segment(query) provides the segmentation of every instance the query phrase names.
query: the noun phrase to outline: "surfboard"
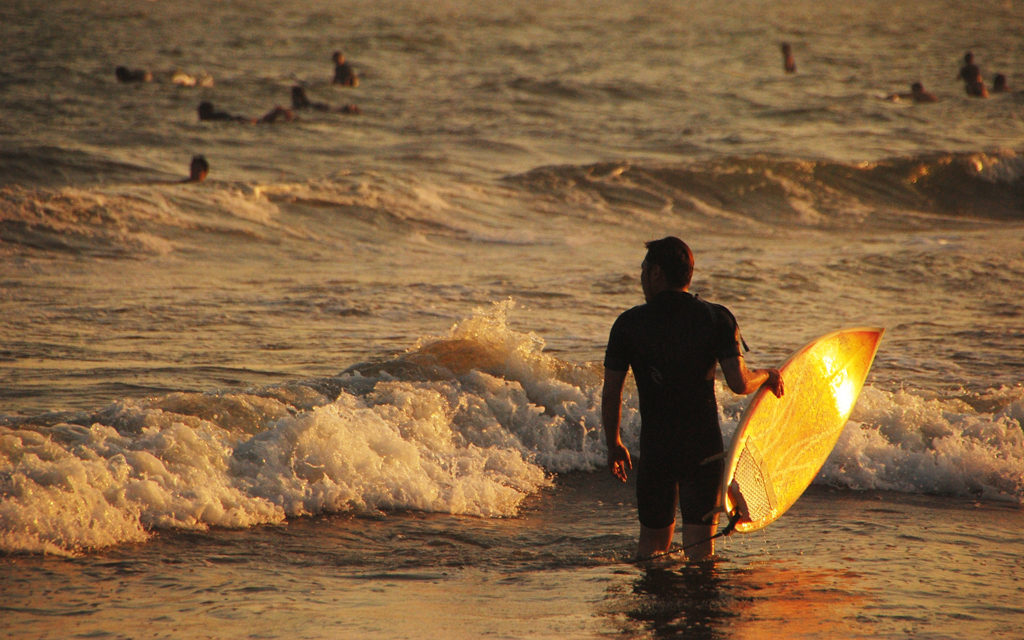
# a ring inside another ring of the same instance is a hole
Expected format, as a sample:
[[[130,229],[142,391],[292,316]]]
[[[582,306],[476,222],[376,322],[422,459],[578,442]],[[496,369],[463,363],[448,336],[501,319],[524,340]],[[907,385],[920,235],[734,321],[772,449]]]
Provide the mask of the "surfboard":
[[[880,328],[859,328],[836,331],[814,340],[793,354],[781,368],[785,388],[783,398],[778,398],[767,388],[759,389],[745,410],[727,454],[720,504],[731,517],[736,531],[749,532],[762,528],[775,521],[793,505],[818,473],[834,447],[852,411],[873,361],[884,331]]]

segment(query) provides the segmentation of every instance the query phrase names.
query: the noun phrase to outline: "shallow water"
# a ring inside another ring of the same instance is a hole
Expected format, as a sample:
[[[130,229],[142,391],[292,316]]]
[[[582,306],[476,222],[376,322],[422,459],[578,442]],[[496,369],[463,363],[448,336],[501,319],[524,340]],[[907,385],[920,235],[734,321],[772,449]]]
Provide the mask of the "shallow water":
[[[858,494],[812,489],[784,519],[760,532],[733,535],[720,544],[718,561],[705,566],[683,564],[677,558],[632,564],[632,501],[629,490],[598,473],[562,477],[556,489],[531,502],[519,518],[495,520],[402,512],[378,518],[331,516],[242,531],[220,530],[194,534],[167,533],[143,545],[128,545],[72,559],[28,557],[5,559],[5,627],[13,637],[135,637],[134,629],[146,629],[146,637],[278,638],[379,637],[612,637],[649,638],[679,635],[697,638],[786,636],[795,638],[1012,637],[1024,611],[1016,597],[1021,587],[1021,514],[1017,508],[952,499],[878,493]]]

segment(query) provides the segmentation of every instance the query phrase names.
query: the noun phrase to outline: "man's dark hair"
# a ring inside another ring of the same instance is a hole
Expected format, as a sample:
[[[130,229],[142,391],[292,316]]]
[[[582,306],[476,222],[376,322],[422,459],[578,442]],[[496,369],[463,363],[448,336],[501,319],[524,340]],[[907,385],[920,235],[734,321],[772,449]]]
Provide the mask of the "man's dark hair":
[[[657,240],[646,242],[647,253],[645,260],[652,265],[658,265],[662,270],[668,283],[675,288],[681,288],[689,285],[692,277],[694,260],[691,250],[683,241],[676,237],[670,236]]]

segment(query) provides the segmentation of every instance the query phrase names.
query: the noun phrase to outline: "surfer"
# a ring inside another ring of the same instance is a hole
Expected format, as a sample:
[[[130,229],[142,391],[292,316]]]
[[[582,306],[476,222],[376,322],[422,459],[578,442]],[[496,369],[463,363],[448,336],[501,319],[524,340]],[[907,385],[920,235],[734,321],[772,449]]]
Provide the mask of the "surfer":
[[[190,177],[182,182],[202,182],[207,177],[209,170],[209,163],[203,155],[194,155],[190,163]]]
[[[254,123],[261,124],[272,124],[279,121],[290,122],[295,120],[295,115],[292,110],[278,105],[262,116],[254,121]]]
[[[796,73],[796,65],[794,57],[792,53],[791,45],[788,43],[782,43],[781,48],[783,59],[784,69],[786,73]]]
[[[974,82],[981,73],[979,66],[974,61],[974,56],[972,52],[969,51],[964,54],[964,63],[959,72],[958,78],[962,80],[967,84]]]
[[[314,102],[309,99],[303,87],[294,84],[291,90],[292,107],[295,109],[313,109],[319,111],[326,111],[330,110],[330,106],[322,102]]]
[[[198,105],[198,117],[200,121],[239,121],[241,122],[248,121],[248,119],[240,116],[230,114],[216,110],[212,102],[204,101]]]
[[[911,97],[915,103],[923,103],[936,102],[937,100],[936,96],[926,90],[921,82],[914,82],[911,86]]]
[[[333,84],[352,87],[357,87],[360,82],[354,70],[350,64],[346,62],[344,54],[340,51],[336,51],[332,57],[335,64],[335,68],[333,80]]]
[[[336,108],[332,108],[328,103],[310,101],[303,87],[296,85],[291,88],[292,108],[297,110],[302,109],[310,109],[323,112],[332,112],[354,114],[360,113],[360,109],[357,105],[351,104]]]
[[[982,76],[980,72],[972,80],[965,83],[965,90],[968,96],[982,98],[988,98],[989,94]]]
[[[965,90],[968,96],[986,98],[989,96],[980,68],[974,61],[974,57],[972,52],[968,51],[964,57],[964,63],[959,72],[958,77],[965,82]]]
[[[669,551],[674,533],[676,503],[680,504],[683,542],[690,560],[705,560],[714,554],[713,535],[718,518],[703,519],[716,508],[723,465],[723,444],[714,389],[715,366],[720,364],[730,389],[737,394],[749,394],[766,385],[777,397],[783,394],[783,383],[779,369],[747,369],[741,350],[742,339],[735,318],[725,306],[704,302],[688,292],[693,269],[693,256],[688,246],[677,237],[668,237],[646,243],[647,253],[641,267],[641,284],[646,303],[621,313],[611,329],[604,362],[604,382],[602,392],[602,418],[608,449],[608,464],[613,475],[625,483],[633,459],[621,439],[620,427],[622,394],[628,370],[632,368],[638,392],[641,417],[640,450],[636,490],[641,527],[637,555],[641,559]]]
[[[229,114],[225,112],[216,111],[214,105],[208,101],[200,102],[198,109],[198,116],[200,121],[229,121],[244,122],[256,124],[267,124],[282,121],[289,122],[296,119],[293,110],[280,106],[276,106],[265,114],[259,118],[252,119],[241,116]]]
[[[903,93],[891,94],[888,99],[894,101],[898,101],[904,99],[910,99],[917,103],[926,103],[937,102],[938,98],[933,94],[926,90],[921,82],[915,82],[911,85],[909,93]]]
[[[144,69],[129,69],[123,66],[117,66],[115,69],[115,75],[118,81],[125,83],[129,83],[138,82],[143,83],[152,81],[153,77],[151,72]]]
[[[170,80],[172,84],[185,87],[201,87],[208,88],[214,86],[214,82],[213,77],[205,73],[197,76],[185,72],[179,69],[177,69],[171,72]]]

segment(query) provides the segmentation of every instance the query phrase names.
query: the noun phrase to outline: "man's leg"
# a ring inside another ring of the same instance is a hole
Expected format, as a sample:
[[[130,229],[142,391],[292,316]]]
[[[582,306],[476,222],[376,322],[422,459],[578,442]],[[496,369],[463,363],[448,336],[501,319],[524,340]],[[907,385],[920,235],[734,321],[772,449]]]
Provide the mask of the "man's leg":
[[[698,525],[684,523],[681,528],[682,534],[682,542],[688,560],[698,562],[705,560],[714,555],[714,542],[711,538],[715,533],[718,524],[707,525],[697,524]]]
[[[649,528],[642,524],[638,545],[637,557],[641,559],[650,557],[657,554],[666,552],[670,549],[674,531],[675,524],[674,523],[664,528]]]

